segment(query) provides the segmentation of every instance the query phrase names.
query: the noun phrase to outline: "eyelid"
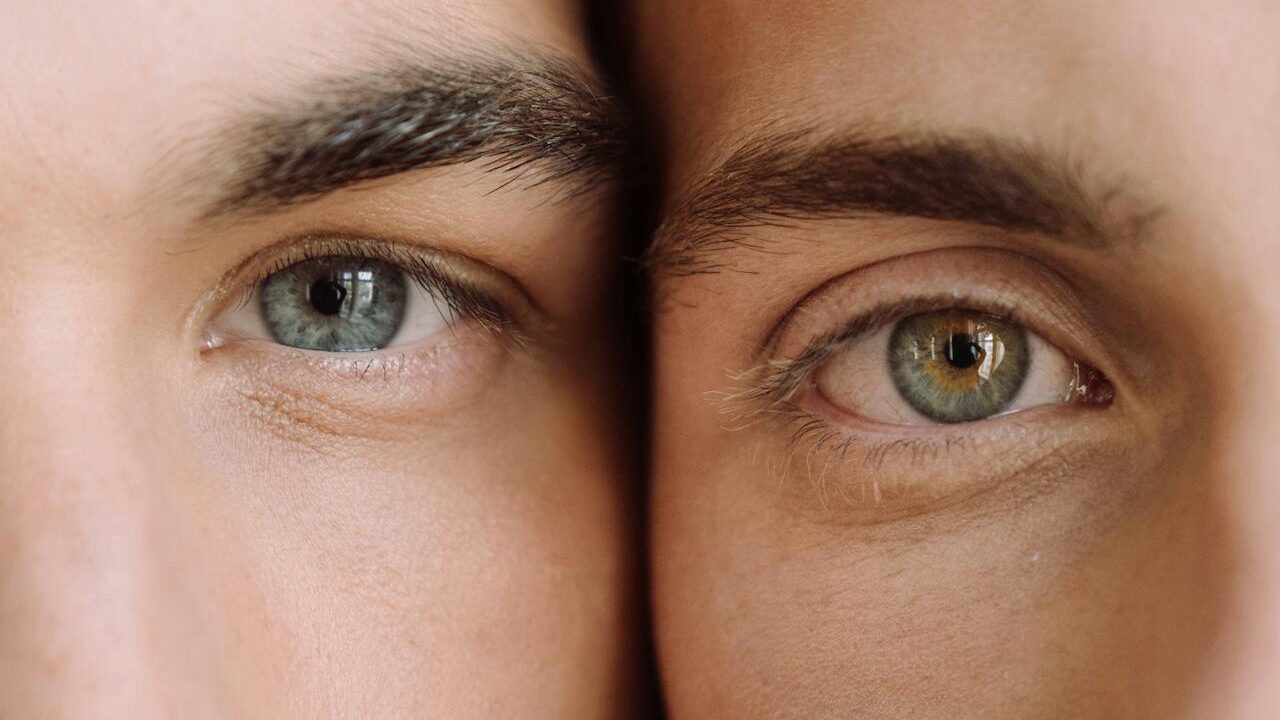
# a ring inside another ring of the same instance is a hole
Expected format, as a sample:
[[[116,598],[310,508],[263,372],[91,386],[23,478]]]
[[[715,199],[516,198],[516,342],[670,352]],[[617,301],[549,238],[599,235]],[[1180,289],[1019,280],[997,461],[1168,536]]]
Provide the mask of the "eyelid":
[[[459,318],[475,321],[491,332],[519,347],[526,347],[531,340],[549,329],[549,324],[528,294],[511,276],[498,269],[465,256],[412,243],[349,234],[310,233],[291,237],[259,251],[227,272],[198,306],[187,324],[198,329],[201,347],[209,350],[225,341],[212,326],[213,321],[236,303],[247,302],[261,283],[272,274],[304,260],[332,256],[364,257],[388,262],[404,271],[410,280],[446,303]]]
[[[1077,287],[1056,269],[1020,253],[990,248],[960,247],[904,255],[849,270],[821,284],[792,306],[756,345],[751,369],[737,377],[727,393],[710,395],[727,419],[727,430],[761,429],[744,434],[756,443],[752,463],[767,466],[769,488],[781,488],[790,508],[823,522],[870,525],[917,516],[934,516],[943,510],[998,496],[990,491],[1005,487],[1008,495],[1041,492],[1056,482],[1090,478],[1089,467],[1103,467],[1096,476],[1114,475],[1116,467],[1148,462],[1155,444],[1134,415],[1146,412],[1123,353],[1112,348],[1129,346],[1110,332]],[[849,415],[812,393],[815,374],[831,351],[910,314],[959,307],[1001,315],[1043,337],[1070,358],[1094,367],[1114,386],[1114,412],[1064,412],[1059,405],[1036,406],[1004,415],[999,421],[935,425],[891,425]]]
[[[997,315],[1027,327],[1070,356],[1098,368],[1120,391],[1127,373],[1112,354],[1103,353],[1102,333],[1087,317],[1069,280],[1042,263],[1014,252],[989,248],[951,248],[901,256],[856,269],[829,280],[809,293],[778,321],[761,343],[752,369],[738,377],[750,385],[733,397],[774,407],[789,400],[813,369],[832,352],[865,333],[913,313],[961,307]]]

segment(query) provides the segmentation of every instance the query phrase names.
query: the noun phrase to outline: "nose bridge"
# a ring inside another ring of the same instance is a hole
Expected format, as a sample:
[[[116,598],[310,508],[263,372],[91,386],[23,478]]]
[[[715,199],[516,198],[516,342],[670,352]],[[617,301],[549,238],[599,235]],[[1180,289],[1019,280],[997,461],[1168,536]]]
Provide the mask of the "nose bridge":
[[[0,716],[159,717],[190,656],[181,648],[191,627],[198,626],[189,573],[182,569],[184,509],[170,479],[181,472],[165,452],[166,440],[148,419],[153,400],[113,338],[111,307],[86,307],[65,296],[44,299],[51,286],[33,281],[21,311],[0,321],[8,340],[0,358],[8,370],[0,377],[0,604]]]

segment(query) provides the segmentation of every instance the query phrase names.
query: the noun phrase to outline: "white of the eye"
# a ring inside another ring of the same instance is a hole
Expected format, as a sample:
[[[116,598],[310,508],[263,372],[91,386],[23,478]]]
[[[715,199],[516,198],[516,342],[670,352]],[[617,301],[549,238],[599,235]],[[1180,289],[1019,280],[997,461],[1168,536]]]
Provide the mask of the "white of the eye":
[[[393,347],[413,344],[424,340],[444,330],[457,319],[457,314],[444,299],[438,298],[420,284],[406,277],[406,301],[405,313],[398,331],[386,347]],[[255,288],[245,300],[232,306],[214,321],[214,327],[219,335],[224,335],[240,339],[274,340],[261,311],[260,288]]]
[[[1030,361],[1027,375],[1019,391],[1005,412],[1044,405],[1066,402],[1075,371],[1075,365],[1064,353],[1035,333],[1028,331],[1028,350]]]
[[[408,278],[405,313],[400,328],[386,347],[409,345],[423,341],[445,330],[458,319],[457,313],[445,300],[434,295],[420,284]]]
[[[837,352],[815,373],[814,382],[828,400],[845,411],[876,422],[904,425],[931,425],[936,423],[918,412],[901,396],[891,376],[888,361],[889,344],[895,325],[891,323],[855,340]],[[1033,332],[1028,331],[1029,361],[1028,374],[1017,394],[1004,412],[1008,413],[1036,406],[1065,402],[1075,371],[1075,365],[1058,349]]]

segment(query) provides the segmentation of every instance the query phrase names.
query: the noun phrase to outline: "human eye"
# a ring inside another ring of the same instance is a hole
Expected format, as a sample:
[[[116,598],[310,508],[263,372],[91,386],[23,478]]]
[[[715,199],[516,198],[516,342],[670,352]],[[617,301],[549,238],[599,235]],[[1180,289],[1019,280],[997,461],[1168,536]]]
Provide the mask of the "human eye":
[[[424,342],[461,322],[474,322],[494,331],[509,323],[507,309],[476,280],[483,273],[461,258],[395,245],[331,238],[290,250],[249,278],[242,296],[216,319],[209,330],[211,343],[239,340],[267,341],[288,348],[329,353],[367,353]]]
[[[872,521],[920,512],[969,497],[1049,462],[1087,468],[1090,458],[1113,457],[1117,441],[1132,436],[1117,429],[1126,399],[1122,384],[1111,379],[1123,370],[1068,283],[1046,267],[1002,250],[976,249],[932,251],[884,261],[826,282],[789,309],[764,342],[755,369],[737,375],[735,389],[721,396],[733,425],[757,427],[780,442],[786,459],[774,462],[785,482],[802,469],[820,492],[847,500],[852,516]]]
[[[1042,406],[1072,403],[1103,405],[1111,399],[1111,386],[1096,368],[1068,356],[1036,332],[1013,319],[985,311],[955,306],[911,314],[827,347],[827,356],[813,373],[813,390],[839,411],[875,422],[904,425],[971,423]]]
[[[460,408],[496,382],[509,359],[534,346],[550,331],[548,321],[518,281],[501,269],[461,254],[398,239],[317,233],[290,237],[255,254],[229,271],[205,301],[199,340],[206,365],[235,389],[253,416],[270,419],[289,432],[316,427],[327,433],[358,434],[371,424],[396,419],[408,426],[422,418]]]

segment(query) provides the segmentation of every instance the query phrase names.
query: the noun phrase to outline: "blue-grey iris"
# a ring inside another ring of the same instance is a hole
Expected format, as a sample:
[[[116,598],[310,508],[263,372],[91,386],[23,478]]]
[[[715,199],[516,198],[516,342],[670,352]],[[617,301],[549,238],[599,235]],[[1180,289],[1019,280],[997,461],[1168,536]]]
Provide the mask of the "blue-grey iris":
[[[276,341],[292,347],[335,352],[356,352],[380,349],[391,342],[399,330],[404,317],[407,299],[407,285],[404,271],[389,263],[367,258],[335,256],[305,260],[273,273],[263,282],[260,293],[261,312],[268,329]]]

